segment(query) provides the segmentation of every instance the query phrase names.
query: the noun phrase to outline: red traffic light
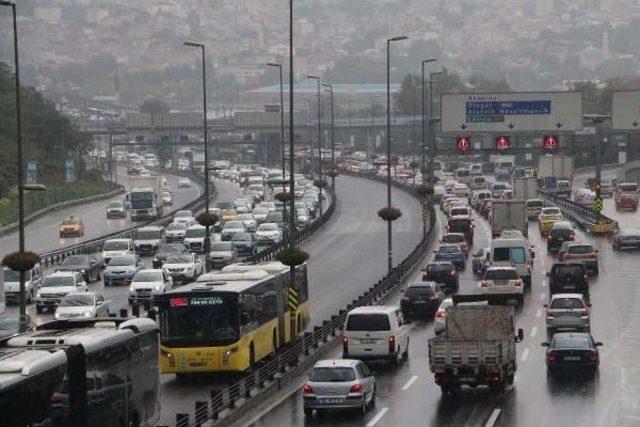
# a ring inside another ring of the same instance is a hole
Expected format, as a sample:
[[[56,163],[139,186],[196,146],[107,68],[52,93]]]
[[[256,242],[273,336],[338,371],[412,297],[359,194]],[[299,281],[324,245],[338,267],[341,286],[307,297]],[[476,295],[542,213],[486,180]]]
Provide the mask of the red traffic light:
[[[456,144],[456,149],[460,152],[465,152],[471,149],[471,138],[469,137],[464,136],[462,137],[457,137]]]
[[[544,149],[552,151],[557,149],[558,147],[558,137],[555,135],[545,135],[543,139],[543,143]]]
[[[510,148],[510,137],[508,136],[498,136],[495,141],[496,149],[500,150],[504,150]]]

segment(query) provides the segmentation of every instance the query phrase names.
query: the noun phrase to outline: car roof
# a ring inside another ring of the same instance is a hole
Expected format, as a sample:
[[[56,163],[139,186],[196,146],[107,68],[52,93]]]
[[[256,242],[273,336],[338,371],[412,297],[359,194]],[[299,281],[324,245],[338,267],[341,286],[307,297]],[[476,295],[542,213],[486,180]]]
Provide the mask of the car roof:
[[[327,359],[325,360],[319,360],[314,364],[314,368],[325,368],[336,367],[353,368],[361,362],[359,360],[351,359]]]
[[[146,226],[138,229],[138,231],[162,231],[163,229],[162,227],[158,226]]]
[[[206,227],[200,224],[195,224],[190,226],[189,226],[187,230],[198,229],[205,229]]]
[[[446,233],[443,235],[443,239],[446,236],[453,236],[460,237],[464,238],[465,237],[464,233],[452,232],[448,233]]]
[[[449,261],[432,261],[427,264],[427,267],[432,266],[440,265],[444,265],[453,266],[453,263]]]
[[[561,222],[557,222],[552,225],[552,229],[555,228],[561,228],[563,229],[570,228],[572,229],[573,227],[571,223],[567,221],[559,221]]]
[[[569,298],[573,298],[584,299],[582,294],[576,293],[562,293],[558,294],[552,294],[550,299],[552,300],[556,299]]]
[[[487,271],[505,270],[512,271],[517,271],[515,267],[507,266],[492,266],[488,268]]]
[[[56,271],[58,272],[54,272],[46,276],[45,278],[52,277],[65,277],[74,276],[79,273],[75,271]]]
[[[389,314],[394,312],[398,310],[398,307],[394,306],[361,306],[363,307],[358,307],[350,311],[347,315],[356,314]]]
[[[414,287],[435,287],[437,286],[436,282],[430,281],[417,281],[415,282],[410,282],[407,284],[407,288]]]

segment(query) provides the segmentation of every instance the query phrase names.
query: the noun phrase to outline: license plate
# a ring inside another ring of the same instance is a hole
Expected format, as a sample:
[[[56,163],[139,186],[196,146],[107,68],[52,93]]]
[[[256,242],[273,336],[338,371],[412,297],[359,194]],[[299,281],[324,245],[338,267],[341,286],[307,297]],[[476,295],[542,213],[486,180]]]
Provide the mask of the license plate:
[[[496,280],[495,283],[496,286],[503,286],[508,284],[508,281],[502,280]]]
[[[321,398],[321,403],[326,404],[331,404],[340,403],[344,401],[344,399],[342,398],[323,398],[322,400]]]
[[[360,340],[361,344],[372,344],[376,342],[378,340],[370,338],[365,338]]]
[[[564,361],[580,361],[580,357],[578,356],[566,356],[565,358],[564,356]]]

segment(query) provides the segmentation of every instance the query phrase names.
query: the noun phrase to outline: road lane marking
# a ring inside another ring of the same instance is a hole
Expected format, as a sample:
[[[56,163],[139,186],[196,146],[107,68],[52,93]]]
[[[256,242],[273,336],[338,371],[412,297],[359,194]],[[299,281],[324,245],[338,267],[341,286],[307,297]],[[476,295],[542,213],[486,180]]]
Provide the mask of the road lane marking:
[[[523,363],[527,361],[530,351],[528,347],[526,348],[525,348],[521,357],[520,362]]]
[[[538,329],[538,327],[537,326],[533,326],[532,330],[531,328],[530,337],[532,338],[536,336]]]
[[[541,317],[542,311],[542,309],[538,308],[536,312],[536,318],[537,318]]]
[[[404,391],[408,390],[417,379],[419,377],[416,375],[414,375],[406,382],[402,388],[403,392]]]
[[[490,417],[485,425],[485,427],[493,427],[498,419],[499,416],[501,412],[501,409],[499,408],[495,408],[492,413]]]
[[[388,410],[388,408],[387,407],[383,407],[370,422],[365,426],[370,427],[371,427],[375,426],[386,413]]]

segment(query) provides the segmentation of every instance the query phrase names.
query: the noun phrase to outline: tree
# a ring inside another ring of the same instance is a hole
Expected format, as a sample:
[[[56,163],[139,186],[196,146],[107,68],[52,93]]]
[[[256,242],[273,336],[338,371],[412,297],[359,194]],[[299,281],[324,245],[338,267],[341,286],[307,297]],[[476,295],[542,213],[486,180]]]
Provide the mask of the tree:
[[[477,92],[508,92],[512,91],[511,87],[504,77],[499,80],[495,80],[487,78],[483,76],[473,74],[469,79],[469,84],[472,91]]]

